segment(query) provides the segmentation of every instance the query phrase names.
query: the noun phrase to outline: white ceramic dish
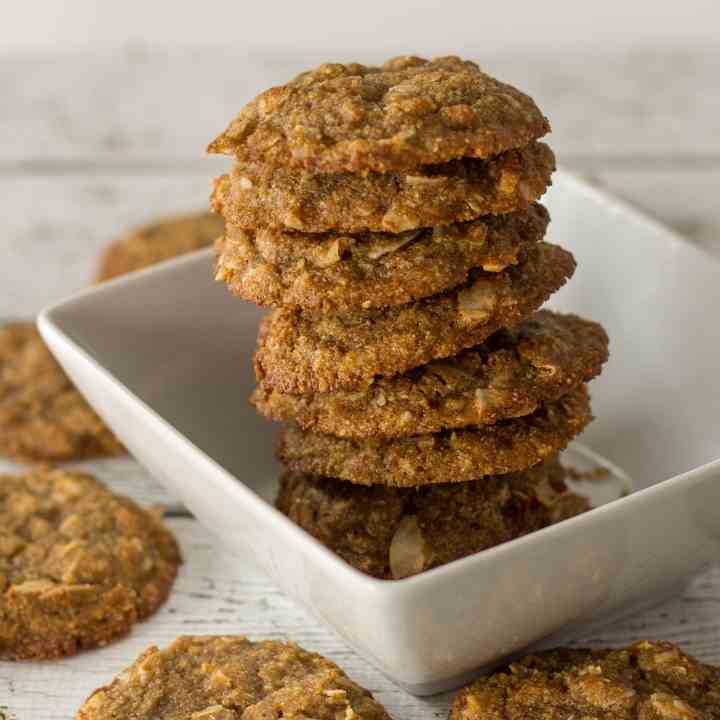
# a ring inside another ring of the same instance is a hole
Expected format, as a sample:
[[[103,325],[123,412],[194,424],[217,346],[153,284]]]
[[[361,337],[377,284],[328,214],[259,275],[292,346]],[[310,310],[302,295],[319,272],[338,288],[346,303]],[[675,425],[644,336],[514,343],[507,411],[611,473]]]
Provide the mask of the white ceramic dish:
[[[574,252],[580,265],[574,279],[550,304],[600,320],[610,332],[612,357],[601,378],[591,384],[596,419],[581,441],[629,472],[638,491],[579,517],[471,557],[398,582],[379,581],[356,572],[280,514],[270,504],[280,469],[273,458],[275,427],[256,416],[246,399],[254,383],[251,360],[260,311],[233,297],[211,279],[209,252],[202,252],[87,291],[43,312],[39,322],[43,335],[72,378],[135,456],[230,547],[249,547],[278,584],[332,626],[360,653],[413,693],[430,693],[455,685],[476,670],[564,628],[649,603],[719,556],[720,546],[720,334],[716,320],[720,305],[720,264],[658,225],[561,172],[547,200],[553,216],[550,238]]]

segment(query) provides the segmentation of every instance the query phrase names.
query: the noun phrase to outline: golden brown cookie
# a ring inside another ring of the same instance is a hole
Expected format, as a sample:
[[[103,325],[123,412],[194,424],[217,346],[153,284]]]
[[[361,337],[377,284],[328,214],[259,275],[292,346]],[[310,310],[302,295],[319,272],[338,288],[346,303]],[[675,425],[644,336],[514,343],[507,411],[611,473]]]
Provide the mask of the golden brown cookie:
[[[526,208],[546,191],[555,167],[554,154],[544,143],[532,143],[526,147],[506,152],[486,160],[460,159],[437,165],[426,165],[408,172],[359,174],[355,173],[331,173],[313,174],[289,168],[273,168],[261,164],[237,164],[231,172],[216,181],[211,204],[231,224],[248,229],[271,228],[316,233],[334,230],[341,233],[380,232],[399,233],[408,230],[471,220],[483,215],[503,213]]]
[[[493,476],[466,483],[438,484],[417,488],[397,488],[377,485],[366,487],[319,476],[290,472],[283,476],[276,504],[283,513],[358,570],[382,579],[400,579],[487,549],[581,513],[590,507],[587,500],[569,490],[565,483],[565,471],[555,458],[530,470],[498,477]]]
[[[355,64],[325,64],[298,76],[286,85],[270,88],[245,106],[225,131],[210,144],[208,152],[234,154],[240,161],[260,161],[269,166],[296,167],[316,172],[398,171],[466,156],[484,158],[526,145],[550,131],[549,123],[529,96],[483,73],[475,63],[451,56],[430,60],[410,56],[393,58],[378,68]]]
[[[24,476],[0,475],[0,657],[14,659],[49,658],[73,654],[79,650],[102,645],[128,632],[133,624],[155,612],[165,600],[174,581],[180,560],[179,550],[172,534],[162,525],[159,513],[141,508],[127,498],[115,495],[89,475],[74,472],[40,470]]]
[[[72,384],[52,355],[34,326],[28,323],[17,323],[0,328],[0,453],[25,461],[59,461],[125,453],[123,447]]]
[[[96,277],[97,282],[102,282],[211,245],[223,233],[224,225],[223,220],[210,212],[171,217],[137,228],[127,236],[116,241],[109,246],[103,255]]]
[[[525,657],[513,663],[507,668],[480,679],[457,694],[450,715],[450,720],[538,720],[545,718],[556,720],[574,720],[594,718],[609,720],[712,720],[720,717],[720,668],[700,663],[669,642],[642,641],[621,649],[559,649]]]
[[[242,636],[187,636],[179,638],[163,651],[152,646],[109,685],[95,691],[78,711],[77,720],[221,720],[257,720],[313,718],[317,720],[389,720],[387,713],[368,691],[357,685],[334,663],[316,653],[308,652],[292,642],[265,641],[253,642]]]
[[[403,487],[476,480],[487,475],[499,475],[528,469],[558,453],[592,421],[589,397],[585,385],[562,396],[559,400],[545,404],[532,414],[487,425],[401,438],[374,438],[352,439],[305,431],[291,425],[283,431],[278,458],[291,470],[320,475],[365,485],[376,484]]]
[[[480,343],[500,328],[510,326],[528,317],[573,274],[575,264],[572,254],[558,247],[543,242],[528,249],[520,263],[500,273],[474,272],[466,285],[410,304],[341,315],[313,316],[286,309],[275,310],[262,322],[255,361],[257,378],[267,386],[288,393],[330,392],[340,389],[367,388],[377,375],[389,376],[402,373],[436,359],[454,355],[463,349]]]
[[[225,237],[218,245],[216,279],[224,281],[234,294],[262,306],[295,307],[312,312],[343,313],[405,303],[442,292],[465,282],[472,268],[481,268],[489,272],[498,272],[517,262],[520,252],[526,245],[539,242],[543,238],[549,219],[547,211],[540,205],[534,205],[526,211],[479,219],[471,222],[410,231],[395,235],[372,233],[356,236],[328,233],[321,235],[264,230],[250,231],[228,226]]]
[[[285,394],[261,382],[251,400],[260,413],[271,419],[294,422],[304,429],[346,437],[384,436],[393,437],[429,433],[476,424],[491,424],[500,420],[530,414],[543,402],[555,400],[571,389],[597,376],[608,356],[608,337],[601,325],[572,315],[541,311],[511,330],[501,330],[481,345],[444,360],[435,361],[400,375],[377,379],[366,389],[302,395]]]

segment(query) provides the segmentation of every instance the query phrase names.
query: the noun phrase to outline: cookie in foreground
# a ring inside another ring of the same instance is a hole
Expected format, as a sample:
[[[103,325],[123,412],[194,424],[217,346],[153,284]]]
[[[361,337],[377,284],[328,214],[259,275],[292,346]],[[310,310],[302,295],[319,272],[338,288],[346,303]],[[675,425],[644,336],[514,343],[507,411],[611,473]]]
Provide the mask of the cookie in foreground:
[[[452,56],[429,59],[406,56],[393,58],[380,66],[328,63],[299,75],[287,84],[268,89],[245,106],[227,128],[208,146],[208,152],[233,154],[241,161],[263,161],[267,166],[296,167],[315,172],[397,171],[468,156],[484,158],[527,145],[550,131],[549,123],[529,96],[481,71],[477,64]]]
[[[591,507],[586,499],[569,490],[565,483],[566,471],[554,458],[527,471],[470,482],[432,485],[419,488],[397,488],[377,485],[365,487],[315,475],[288,472],[282,477],[276,506],[292,520],[357,569],[381,579],[398,579],[419,573],[511,540],[583,512]]]
[[[126,236],[112,243],[104,252],[96,276],[98,282],[108,280],[202,248],[209,247],[223,232],[224,224],[222,218],[207,212],[168,217],[137,228]]]
[[[655,641],[642,641],[621,649],[559,649],[525,657],[513,663],[506,669],[481,678],[456,694],[449,720],[527,720],[531,718],[559,720],[576,720],[580,718],[603,718],[607,720],[711,720],[720,716],[720,668],[704,664],[691,657],[669,642]]]
[[[318,720],[390,720],[388,714],[369,692],[356,684],[334,663],[318,654],[306,651],[293,642],[265,641],[253,642],[242,636],[183,636],[163,650],[152,646],[110,684],[95,691],[78,711],[77,720],[107,720],[111,718],[131,718],[135,720],[223,720],[273,718],[314,718]]]
[[[12,659],[41,659],[70,655],[84,649],[103,645],[128,632],[133,624],[155,612],[165,600],[174,581],[181,558],[175,539],[162,523],[158,512],[141,508],[127,498],[115,495],[89,475],[63,470],[39,470],[28,475],[0,475],[0,657]]]
[[[476,480],[487,475],[499,475],[528,469],[557,454],[588,425],[592,418],[589,396],[585,385],[569,392],[556,401],[544,405],[532,414],[494,424],[408,437],[351,439],[304,431],[290,425],[282,434],[278,456],[283,464],[295,471],[316,474],[364,485],[376,484],[403,487]]]
[[[571,389],[597,376],[608,357],[608,336],[600,325],[573,315],[542,310],[514,328],[501,330],[481,345],[464,351],[455,357],[432,362],[401,375],[376,379],[367,389],[299,395],[282,393],[262,383],[254,391],[251,400],[260,413],[271,419],[294,422],[304,429],[345,437],[397,437],[429,433],[476,424],[492,424],[500,420],[526,415],[535,411],[541,403],[556,400]]]
[[[55,359],[34,326],[29,323],[16,323],[0,328],[0,453],[26,462],[61,461],[124,454],[124,448],[77,390]]]

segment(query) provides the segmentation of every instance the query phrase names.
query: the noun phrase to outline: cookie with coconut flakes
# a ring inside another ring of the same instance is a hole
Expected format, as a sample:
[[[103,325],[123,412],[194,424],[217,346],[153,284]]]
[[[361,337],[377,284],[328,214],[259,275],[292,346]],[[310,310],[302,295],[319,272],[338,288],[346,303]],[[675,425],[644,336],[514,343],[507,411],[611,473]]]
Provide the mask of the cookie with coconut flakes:
[[[570,390],[598,375],[608,357],[608,337],[599,324],[571,315],[541,311],[513,328],[499,331],[482,344],[450,358],[435,361],[400,375],[377,378],[368,388],[321,393],[290,394],[261,383],[252,395],[252,402],[261,414],[275,420],[293,422],[304,429],[350,438],[375,436],[396,437],[427,433],[479,424],[489,424],[534,412],[540,404],[557,399]]]
[[[333,662],[316,653],[308,652],[293,642],[252,641],[242,636],[185,636],[179,638],[164,650],[152,646],[110,684],[95,691],[78,711],[77,720],[107,720],[111,718],[131,718],[135,720],[224,720],[272,718],[314,718],[318,720],[390,720],[386,711],[369,692],[355,683]]]
[[[526,211],[434,228],[426,228],[398,234],[370,233],[352,236],[334,232],[322,234],[291,233],[264,229],[244,230],[230,226],[218,247],[215,278],[226,283],[231,292],[260,306],[291,307],[313,312],[340,313],[403,304],[439,293],[465,282],[473,269],[480,268],[488,272],[499,272],[517,263],[525,248],[542,240],[549,220],[546,210],[539,204]]]
[[[565,483],[565,470],[554,458],[529,470],[502,476],[492,476],[469,482],[430,485],[418,488],[400,488],[377,485],[366,487],[316,475],[288,472],[282,477],[276,505],[288,517],[355,568],[381,579],[398,579],[419,573],[511,540],[590,509],[588,501],[570,490]]]
[[[28,475],[0,475],[0,657],[15,659],[42,659],[71,655],[81,650],[103,645],[127,633],[134,624],[152,614],[163,604],[173,584],[180,561],[180,553],[173,535],[163,526],[158,511],[143,509],[127,498],[115,494],[89,475],[65,470],[39,470]]]
[[[295,167],[314,172],[389,172],[411,169],[421,165],[440,163],[461,157],[486,158],[514,148],[523,147],[549,132],[550,125],[531,97],[481,71],[476,63],[451,56],[429,60],[412,56],[395,57],[380,66],[329,63],[303,73],[285,85],[270,88],[248,103],[233,121],[208,147],[209,152],[235,155],[240,161],[259,161],[270,167]]]
[[[409,304],[339,315],[308,314],[289,309],[278,309],[269,314],[261,325],[255,362],[258,381],[285,393],[331,392],[341,389],[367,388],[376,377],[400,374],[436,359],[452,356],[464,349],[479,344],[499,329],[521,322],[537,310],[574,272],[575,264],[572,254],[558,247],[542,242],[531,246],[523,253],[519,263],[499,273],[473,271],[467,283],[451,290]]]
[[[505,668],[478,680],[457,694],[450,715],[450,720],[533,720],[543,718],[558,720],[573,720],[577,718],[605,718],[609,720],[710,720],[720,715],[720,668],[700,662],[669,642],[645,640],[619,649],[589,649],[561,648],[521,658]]]
[[[229,173],[217,179],[211,201],[212,207],[230,223],[249,229],[262,227],[315,233],[333,230],[344,233],[375,232],[399,233],[423,227],[430,227],[471,220],[484,215],[505,213],[524,209],[544,195],[555,167],[554,154],[544,143],[532,143],[526,147],[508,151],[485,160],[464,158],[437,165],[421,166],[411,171],[390,173],[309,173],[290,168],[272,168],[259,163],[237,163]]]
[[[476,480],[487,475],[500,475],[528,469],[557,454],[592,421],[589,396],[584,385],[569,392],[556,401],[547,403],[531,414],[490,425],[469,426],[461,429],[397,438],[341,438],[333,435],[304,431],[291,425],[282,432],[278,458],[291,470],[331,477],[363,485],[383,485],[405,487]]]

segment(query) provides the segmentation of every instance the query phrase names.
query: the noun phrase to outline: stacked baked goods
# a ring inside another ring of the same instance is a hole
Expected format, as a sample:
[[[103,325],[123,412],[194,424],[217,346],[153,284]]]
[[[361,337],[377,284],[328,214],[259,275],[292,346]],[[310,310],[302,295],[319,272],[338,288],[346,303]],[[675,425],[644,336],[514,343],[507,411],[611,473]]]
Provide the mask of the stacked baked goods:
[[[540,140],[550,125],[530,97],[482,72],[476,64],[452,56],[431,60],[402,56],[379,66],[327,64],[265,92],[248,104],[208,149],[236,156],[233,169],[217,180],[210,204],[226,221],[225,235],[218,244],[216,273],[238,297],[273,308],[261,325],[255,362],[258,386],[251,400],[262,415],[286,422],[278,455],[289,471],[282,480],[277,506],[354,566],[381,578],[400,578],[481,550],[583,511],[588,502],[570,491],[557,455],[592,418],[586,383],[599,373],[608,353],[608,337],[598,324],[570,315],[539,310],[542,304],[572,276],[576,263],[569,252],[544,240],[550,216],[538,201],[550,183],[555,156]]]

